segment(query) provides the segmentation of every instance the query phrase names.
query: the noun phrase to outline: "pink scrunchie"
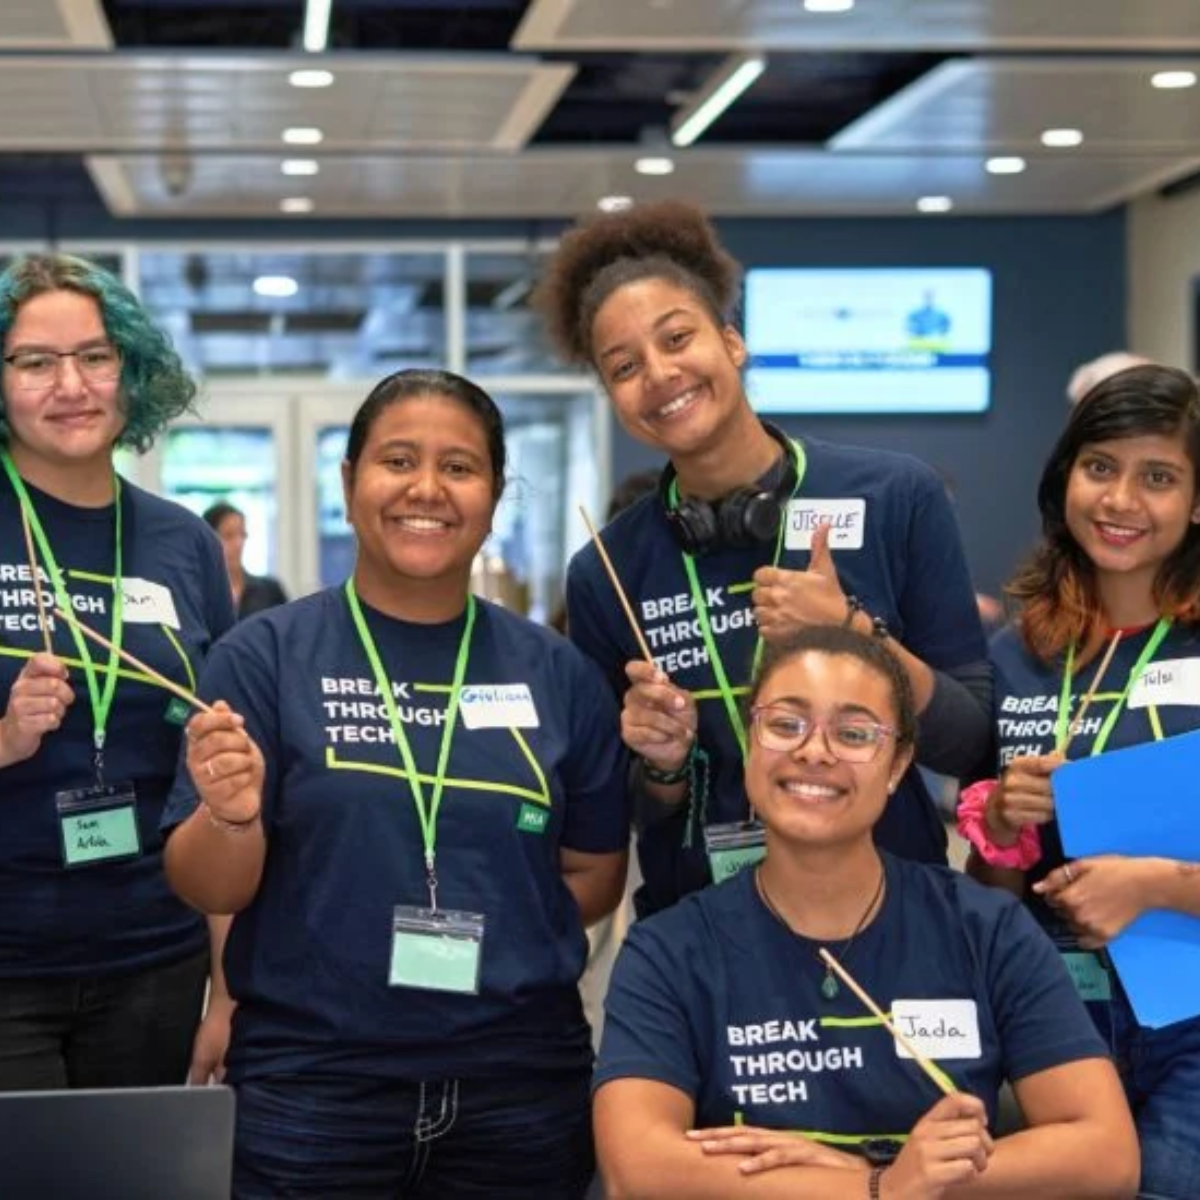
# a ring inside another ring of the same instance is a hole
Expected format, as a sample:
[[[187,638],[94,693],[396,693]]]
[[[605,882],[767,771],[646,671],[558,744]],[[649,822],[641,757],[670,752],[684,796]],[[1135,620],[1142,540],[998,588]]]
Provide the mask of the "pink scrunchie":
[[[959,833],[972,844],[986,863],[997,867],[1027,870],[1040,860],[1042,852],[1037,826],[1027,825],[1020,829],[1017,842],[1012,846],[1001,846],[992,841],[985,823],[985,813],[988,800],[998,785],[998,780],[992,779],[971,784],[960,793],[957,809],[957,828]]]

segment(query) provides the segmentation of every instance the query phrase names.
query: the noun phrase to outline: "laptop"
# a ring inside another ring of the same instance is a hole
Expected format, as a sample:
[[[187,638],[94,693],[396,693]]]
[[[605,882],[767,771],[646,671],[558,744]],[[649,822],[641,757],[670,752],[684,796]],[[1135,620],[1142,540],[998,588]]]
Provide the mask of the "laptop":
[[[108,1090],[79,1090],[0,1093],[0,1194],[7,1200],[223,1200],[230,1200],[234,1117],[234,1093],[229,1087],[169,1087]]]

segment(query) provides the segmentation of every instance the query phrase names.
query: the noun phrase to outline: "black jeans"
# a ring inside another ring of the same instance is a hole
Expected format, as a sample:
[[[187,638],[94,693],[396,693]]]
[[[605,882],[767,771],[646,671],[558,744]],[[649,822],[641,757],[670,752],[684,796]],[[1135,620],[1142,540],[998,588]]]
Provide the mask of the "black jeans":
[[[71,979],[0,979],[0,1091],[181,1085],[185,1083],[209,970],[209,954],[205,952],[180,962],[127,975]]]

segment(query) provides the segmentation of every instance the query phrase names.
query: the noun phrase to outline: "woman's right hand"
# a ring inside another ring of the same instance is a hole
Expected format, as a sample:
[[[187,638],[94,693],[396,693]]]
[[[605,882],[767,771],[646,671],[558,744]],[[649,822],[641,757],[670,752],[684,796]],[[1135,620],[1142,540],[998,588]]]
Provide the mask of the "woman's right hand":
[[[1014,844],[1022,827],[1043,825],[1054,819],[1055,811],[1050,777],[1052,772],[1066,760],[1058,751],[1047,755],[1017,757],[1009,764],[988,800],[985,815],[988,830],[998,844]]]
[[[12,686],[6,711],[0,721],[0,766],[12,765],[29,759],[37,752],[44,736],[60,728],[68,707],[74,702],[74,692],[68,682],[67,668],[56,656],[42,652],[33,655],[25,664]]]
[[[994,1145],[987,1128],[986,1108],[978,1098],[960,1092],[943,1098],[925,1114],[913,1129],[902,1151],[880,1179],[880,1196],[886,1200],[939,1200],[953,1187],[965,1184],[985,1170]]]
[[[236,824],[242,824],[255,820],[261,810],[265,768],[261,752],[244,728],[244,718],[232,710],[225,701],[216,701],[211,712],[200,712],[189,721],[185,731],[188,742],[186,760],[189,772],[202,802],[215,818]]]
[[[621,718],[622,737],[628,748],[660,771],[675,771],[684,765],[695,739],[698,721],[696,704],[690,693],[671,684],[665,673],[644,660],[635,660],[627,664],[626,672],[632,686],[625,693]]]

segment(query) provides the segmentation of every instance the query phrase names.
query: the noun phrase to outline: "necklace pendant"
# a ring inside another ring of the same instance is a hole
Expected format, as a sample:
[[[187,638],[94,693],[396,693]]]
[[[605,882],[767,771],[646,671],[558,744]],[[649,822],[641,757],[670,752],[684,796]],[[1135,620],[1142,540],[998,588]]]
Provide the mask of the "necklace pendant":
[[[822,996],[829,1001],[836,999],[840,992],[839,984],[835,976],[827,970],[824,978],[821,983],[820,988]]]

